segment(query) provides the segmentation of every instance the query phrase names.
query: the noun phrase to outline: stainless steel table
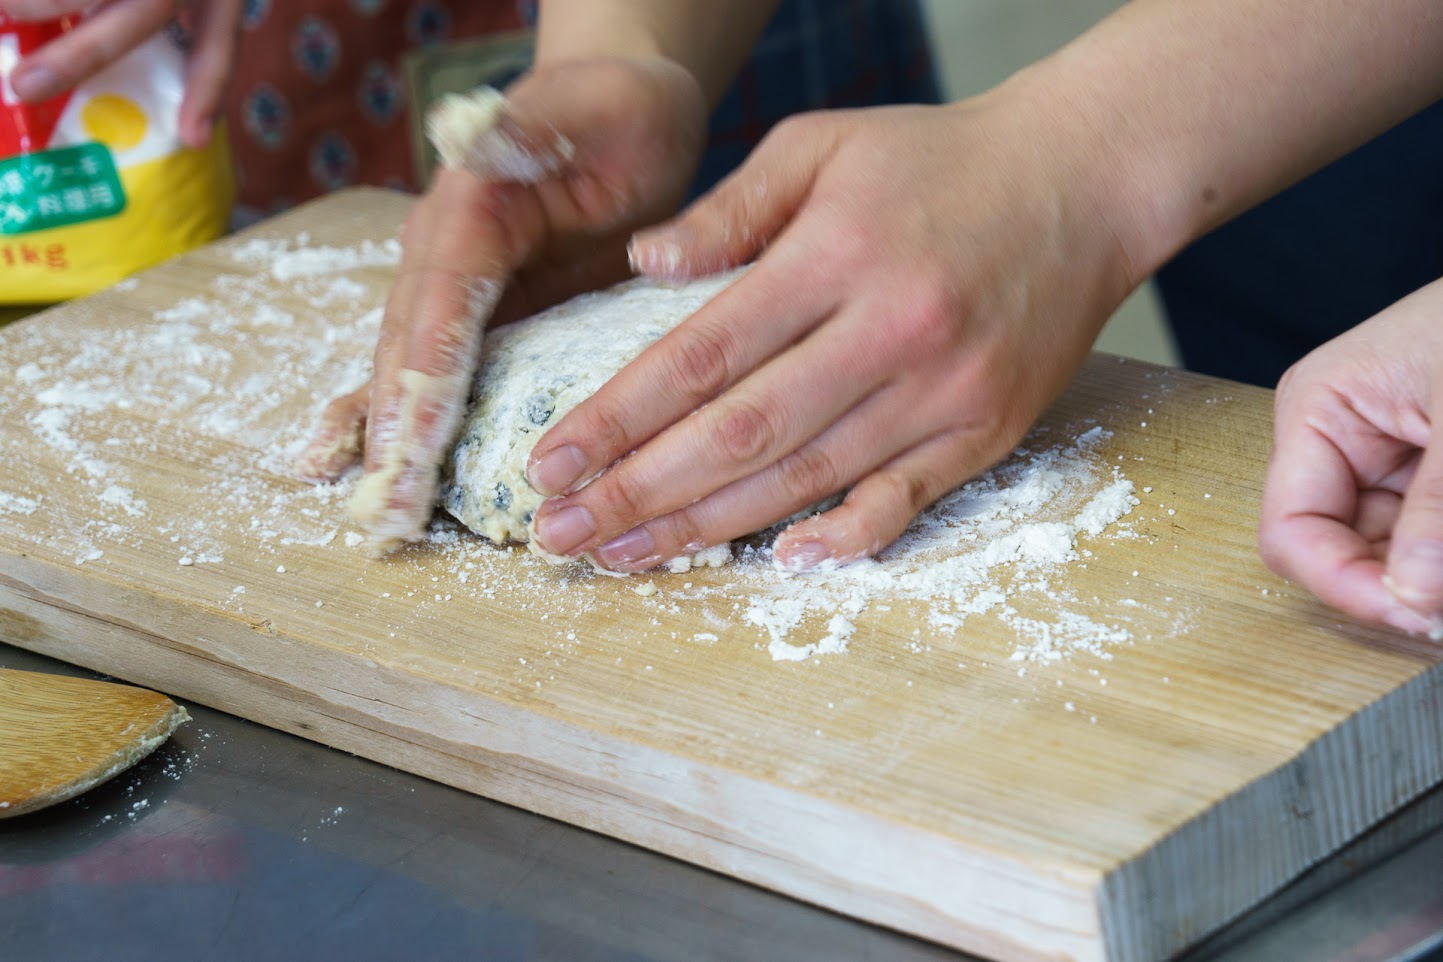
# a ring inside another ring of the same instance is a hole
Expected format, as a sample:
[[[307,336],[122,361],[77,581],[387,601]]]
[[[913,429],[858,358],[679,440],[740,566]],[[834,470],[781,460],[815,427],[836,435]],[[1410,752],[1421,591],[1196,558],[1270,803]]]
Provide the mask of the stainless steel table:
[[[143,764],[83,797],[45,811],[0,822],[0,959],[30,962],[127,962],[131,960],[516,960],[520,962],[821,962],[966,962],[962,955],[833,914],[638,848],[474,796],[220,713],[188,704],[194,719]],[[1443,829],[1443,792],[1435,791],[1185,958],[1188,962],[1282,960],[1321,962],[1443,959]],[[79,674],[84,672],[0,643],[0,666]]]

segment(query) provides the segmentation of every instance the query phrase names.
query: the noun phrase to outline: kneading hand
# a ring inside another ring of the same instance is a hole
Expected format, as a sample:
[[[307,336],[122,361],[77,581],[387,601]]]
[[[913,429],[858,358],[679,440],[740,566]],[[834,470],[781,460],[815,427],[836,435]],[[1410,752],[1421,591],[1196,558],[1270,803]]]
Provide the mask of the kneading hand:
[[[612,570],[641,570],[775,523],[833,493],[850,488],[840,507],[792,526],[776,543],[777,562],[796,570],[871,556],[896,538],[921,508],[1007,454],[1075,372],[1104,321],[1136,282],[1086,178],[1107,161],[1028,100],[997,93],[942,108],[907,107],[801,116],[779,125],[738,172],[676,221],[635,239],[632,264],[645,273],[681,280],[760,258],[741,279],[645,353],[549,431],[534,450],[527,478],[548,500],[537,514],[536,533],[543,548],[560,555],[588,552]]]
[[[518,319],[576,294],[617,281],[626,274],[625,244],[632,231],[672,213],[681,202],[700,155],[705,127],[705,99],[691,74],[668,59],[568,61],[536,69],[507,90],[508,104],[495,129],[501,151],[473,153],[464,171],[443,168],[404,224],[402,265],[385,307],[372,384],[331,403],[297,467],[310,480],[332,480],[360,457],[364,429],[365,474],[359,516],[382,549],[420,536],[434,508],[439,468],[458,431],[485,326]]]
[[[84,22],[26,57],[15,67],[9,82],[18,98],[29,103],[45,100],[79,84],[163,29],[176,16],[183,17],[193,41],[186,69],[185,90],[178,117],[180,137],[188,146],[201,147],[208,141],[229,78],[243,6],[242,0],[111,0],[98,6],[91,0],[0,0],[0,13],[21,21],[51,20],[69,14],[87,12]]]
[[[1297,581],[1326,602],[1361,619],[1384,623],[1412,632],[1436,632],[1443,623],[1443,441],[1438,441],[1443,399],[1443,282],[1437,282],[1392,306],[1365,323],[1312,352],[1286,373],[1279,386],[1275,406],[1274,447],[1264,493],[1259,543],[1265,560],[1276,573]]]

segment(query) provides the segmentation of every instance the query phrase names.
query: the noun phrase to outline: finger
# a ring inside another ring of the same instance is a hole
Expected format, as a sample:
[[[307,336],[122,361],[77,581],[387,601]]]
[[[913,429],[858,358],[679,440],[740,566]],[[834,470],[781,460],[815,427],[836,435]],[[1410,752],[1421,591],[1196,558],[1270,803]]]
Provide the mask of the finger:
[[[11,87],[21,100],[31,102],[47,99],[73,87],[112,63],[163,28],[174,13],[177,0],[120,0],[102,7],[74,28],[23,59],[14,69],[11,76]]]
[[[1279,575],[1298,582],[1323,601],[1362,620],[1387,623],[1411,632],[1428,630],[1427,620],[1396,602],[1382,582],[1384,569],[1368,542],[1351,526],[1358,513],[1357,478],[1345,454],[1312,424],[1301,423],[1280,405],[1274,448],[1265,484],[1259,531],[1259,549],[1266,564]]]
[[[895,540],[921,511],[968,478],[991,466],[1012,447],[1001,438],[974,430],[956,430],[912,445],[894,456],[884,448],[874,460],[860,454],[876,443],[878,432],[897,426],[895,410],[882,419],[880,406],[848,422],[758,475],[739,481],[703,501],[653,521],[597,549],[594,556],[604,567],[625,571],[645,570],[668,560],[763,529],[829,497],[860,476],[840,506],[795,523],[779,536],[774,547],[776,565],[790,571],[800,572],[846,564],[873,556]]]
[[[294,462],[294,468],[302,479],[316,483],[325,483],[334,481],[349,468],[360,461],[364,428],[370,400],[371,385],[369,383],[354,392],[335,398],[326,405],[314,433]]]
[[[822,265],[792,263],[780,250],[759,263],[643,353],[544,434],[528,459],[527,479],[545,497],[567,493],[739,382],[743,377],[803,335],[831,313],[837,300],[824,283]],[[637,405],[636,398],[647,398],[647,404]]]
[[[402,265],[387,301],[374,358],[375,393],[367,440],[367,471],[376,470],[384,458],[390,437],[433,431],[435,420],[461,405],[478,357],[481,334],[513,267],[527,257],[541,226],[532,224],[524,231],[511,232],[504,223],[520,205],[513,204],[509,188],[483,184],[460,173],[444,173],[408,219]],[[402,380],[427,393],[425,398],[407,393]],[[408,423],[402,428],[403,409],[409,409]],[[421,376],[403,380],[405,370]]]
[[[533,184],[552,177],[566,168],[575,153],[575,145],[552,124],[536,120],[517,108],[495,89],[484,87],[468,94],[443,96],[426,114],[427,136],[436,147],[443,164],[453,169],[468,171],[482,180]]]
[[[182,140],[191,148],[201,148],[208,142],[231,74],[242,11],[242,0],[211,0],[199,4],[193,32],[194,43],[186,69],[185,89],[179,112],[179,123]]]
[[[801,572],[845,564],[873,556],[895,541],[920,512],[957,486],[992,466],[1014,446],[1016,439],[989,435],[976,430],[956,430],[930,438],[901,454],[857,482],[839,507],[792,525],[778,537],[774,547],[774,563],[787,570]]]
[[[594,558],[609,570],[642,571],[673,558],[761,530],[833,495],[917,441],[898,427],[907,423],[904,412],[915,407],[915,400],[906,389],[894,386],[875,393],[821,435],[763,469],[730,484],[689,505],[656,518],[596,548]]]
[[[1380,549],[1386,548],[1396,526],[1402,506],[1402,497],[1392,490],[1374,488],[1360,492],[1352,526],[1363,540],[1373,546],[1374,555],[1380,559],[1386,557],[1386,552],[1380,553]]]
[[[639,273],[672,280],[683,280],[715,273],[750,261],[790,222],[805,202],[821,164],[836,143],[830,128],[796,118],[782,123],[762,142],[743,165],[708,194],[671,222],[636,234],[628,251],[633,269]]]
[[[1397,600],[1414,610],[1429,616],[1443,615],[1443,418],[1438,418],[1443,400],[1443,390],[1435,389],[1432,408],[1434,415],[1429,442],[1423,452],[1404,496],[1401,511],[1394,529],[1386,567],[1386,585]]]
[[[890,437],[897,424],[898,393],[885,392],[868,399],[851,415],[819,437],[758,472],[729,484],[699,501],[648,522],[596,548],[594,554],[599,563],[613,570],[638,571],[765,528],[833,495],[908,443],[899,437],[885,446],[878,446],[878,437]]]
[[[546,505],[537,515],[536,530],[541,545],[557,555],[581,552],[711,495],[731,482],[757,473],[816,438],[879,388],[900,365],[895,358],[903,348],[886,343],[885,326],[869,311],[861,310],[825,324],[799,344],[771,360],[712,403],[683,418],[569,498]],[[904,412],[890,408],[887,418],[870,419],[882,433],[857,438],[863,451],[894,444],[887,457],[913,439],[901,437],[910,427]],[[891,400],[896,392],[887,392],[881,400]]]
[[[659,57],[650,60],[581,62],[530,72],[507,89],[507,102],[496,131],[527,154],[558,158],[550,164],[559,176],[550,179],[546,187],[554,189],[553,203],[591,231],[624,228],[628,233],[641,223],[653,223],[676,210],[693,175],[705,137],[706,101],[694,77],[681,66]],[[509,173],[495,164],[473,164],[469,168],[482,176],[503,177]]]
[[[499,294],[499,283],[480,281],[464,284],[459,278],[441,275],[437,288],[421,294],[416,328],[409,332],[404,358],[380,363],[391,340],[378,341],[376,384],[366,424],[365,459],[366,472],[349,505],[353,516],[371,532],[382,549],[420,537],[432,512],[440,464],[459,431],[487,312]],[[401,290],[424,289],[417,285],[409,285]]]
[[[353,516],[370,531],[381,549],[421,536],[432,511],[440,464],[459,430],[485,324],[500,297],[507,275],[531,255],[544,230],[539,214],[519,188],[483,183],[458,172],[443,172],[408,220],[402,268],[388,300],[375,355],[375,382],[366,430],[365,474],[350,503]]]

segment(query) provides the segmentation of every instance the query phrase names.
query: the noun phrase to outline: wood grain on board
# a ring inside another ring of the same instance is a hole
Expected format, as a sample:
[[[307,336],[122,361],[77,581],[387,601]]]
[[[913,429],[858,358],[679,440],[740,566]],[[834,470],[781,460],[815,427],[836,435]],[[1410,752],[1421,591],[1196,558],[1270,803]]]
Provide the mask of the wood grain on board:
[[[16,817],[77,796],[139,762],[168,738],[187,717],[186,711],[164,695],[127,685],[27,671],[0,669],[0,818]]]
[[[746,622],[726,570],[645,576],[660,591],[642,598],[631,581],[548,567],[522,551],[490,549],[453,532],[376,562],[357,546],[340,491],[306,489],[285,467],[327,397],[358,386],[369,350],[356,319],[381,305],[393,270],[370,246],[347,270],[277,270],[255,255],[284,240],[348,249],[393,237],[409,201],[379,190],[341,192],[92,298],[57,308],[0,331],[0,638],[716,869],[858,917],[1001,959],[1145,960],[1166,958],[1245,910],[1443,778],[1443,709],[1437,648],[1346,621],[1264,570],[1254,549],[1254,523],[1269,440],[1270,392],[1098,355],[1043,421],[1034,439],[1064,441],[1097,424],[1112,433],[1097,451],[1098,470],[1121,470],[1141,499],[1118,532],[1078,539],[1084,558],[1051,573],[1047,592],[1014,591],[1008,602],[1043,625],[1063,606],[1125,639],[1048,661],[1013,660],[1023,642],[996,613],[969,616],[956,632],[936,630],[923,603],[870,604],[843,654],[774,663],[764,631]]]

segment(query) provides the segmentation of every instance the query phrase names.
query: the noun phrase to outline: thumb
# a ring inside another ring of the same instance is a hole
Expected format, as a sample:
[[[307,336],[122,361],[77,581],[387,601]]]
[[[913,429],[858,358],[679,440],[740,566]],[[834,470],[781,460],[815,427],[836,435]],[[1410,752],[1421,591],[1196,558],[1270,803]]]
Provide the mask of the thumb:
[[[183,139],[188,146],[199,149],[208,143],[232,72],[242,13],[241,0],[214,0],[208,4],[201,4],[191,28],[193,43],[185,74],[184,92],[180,109],[180,125]]]
[[[818,133],[823,127],[800,118],[784,122],[759,145],[744,165],[673,220],[634,235],[628,251],[633,271],[662,279],[679,281],[720,272],[750,261],[790,222],[807,198],[825,157],[831,152],[832,138]]]
[[[1443,392],[1435,391],[1432,416],[1431,436],[1408,488],[1392,535],[1386,569],[1385,582],[1396,599],[1408,607],[1427,615],[1443,614],[1443,417]]]
[[[568,165],[575,153],[575,145],[551,124],[529,117],[510,103],[502,93],[490,87],[482,87],[467,94],[448,94],[436,102],[426,113],[426,131],[444,166],[463,169],[484,180],[535,184],[557,174]]]

